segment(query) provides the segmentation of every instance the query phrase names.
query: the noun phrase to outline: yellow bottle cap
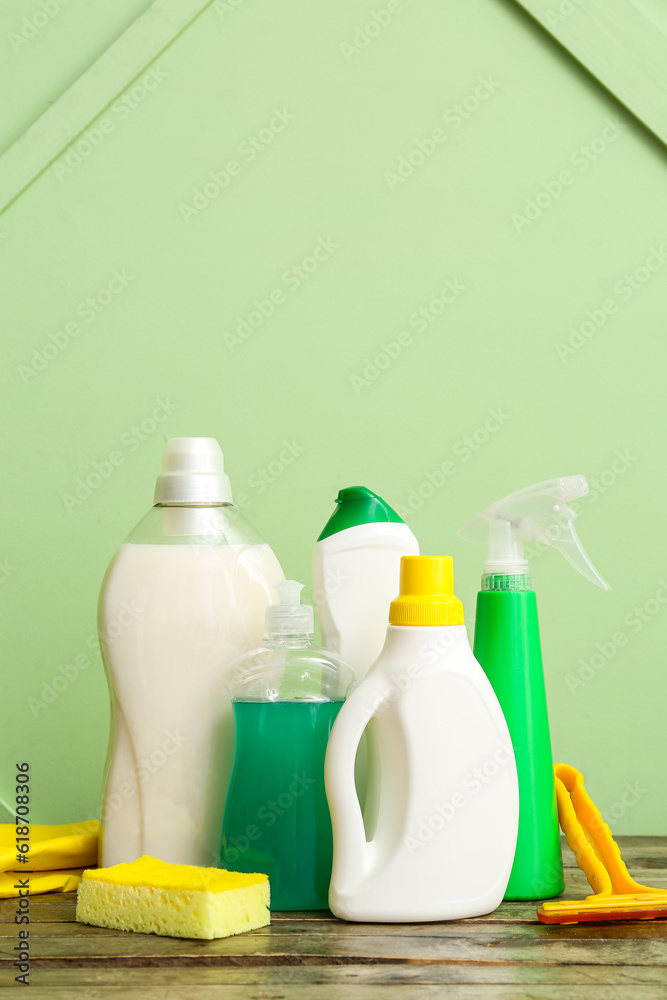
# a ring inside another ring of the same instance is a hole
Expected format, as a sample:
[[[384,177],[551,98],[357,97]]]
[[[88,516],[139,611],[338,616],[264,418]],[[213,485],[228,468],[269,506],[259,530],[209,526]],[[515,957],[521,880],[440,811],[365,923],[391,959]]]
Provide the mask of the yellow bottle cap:
[[[390,605],[389,624],[396,625],[431,626],[459,625],[464,623],[463,603],[454,595],[453,570],[453,561],[451,556],[421,556],[403,556],[401,560],[400,581],[400,594]]]

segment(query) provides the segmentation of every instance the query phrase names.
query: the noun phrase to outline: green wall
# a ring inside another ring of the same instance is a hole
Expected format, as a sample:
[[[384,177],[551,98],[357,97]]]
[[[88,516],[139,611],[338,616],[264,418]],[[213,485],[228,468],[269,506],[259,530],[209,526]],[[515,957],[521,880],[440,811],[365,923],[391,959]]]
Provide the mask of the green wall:
[[[286,18],[270,0],[213,3],[159,57],[143,90],[129,89],[90,126],[89,143],[66,149],[0,217],[3,324],[2,538],[0,584],[3,679],[0,798],[12,803],[14,761],[31,761],[35,821],[62,822],[96,814],[108,729],[107,691],[94,636],[98,587],[114,550],[149,506],[165,437],[210,434],[220,439],[234,490],[249,495],[248,516],[273,545],[288,575],[309,581],[311,549],[341,486],[362,482],[404,509],[425,553],[451,553],[470,628],[483,551],[458,539],[457,528],[492,500],[541,479],[582,472],[592,481],[592,496],[579,504],[583,543],[614,589],[606,594],[579,578],[556,552],[538,553],[532,565],[541,616],[555,757],[581,768],[596,801],[618,833],[661,834],[667,815],[663,767],[667,569],[661,537],[665,488],[663,401],[667,286],[665,150],[509,0],[293,3]],[[0,14],[7,110],[1,140],[7,148],[147,5],[71,0],[24,45],[8,39],[34,7],[10,0]],[[241,320],[259,308],[269,313],[246,338]],[[76,486],[98,469],[99,486],[76,497]]]

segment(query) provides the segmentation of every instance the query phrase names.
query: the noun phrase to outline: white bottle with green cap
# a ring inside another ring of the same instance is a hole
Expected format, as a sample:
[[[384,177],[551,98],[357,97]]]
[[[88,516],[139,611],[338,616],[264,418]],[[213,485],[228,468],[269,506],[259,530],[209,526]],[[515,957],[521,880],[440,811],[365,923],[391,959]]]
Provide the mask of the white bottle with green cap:
[[[412,531],[397,513],[379,496],[362,485],[341,489],[336,500],[336,508],[318,538],[313,555],[313,581],[314,599],[323,645],[339,654],[353,667],[357,680],[361,680],[380,654],[386,635],[389,607],[398,590],[401,556],[419,554],[419,544]]]
[[[398,591],[402,555],[419,555],[419,544],[412,531],[397,513],[379,496],[362,485],[341,489],[336,500],[336,508],[317,540],[313,555],[313,583],[314,599],[323,646],[337,653],[354,669],[357,681],[362,680],[379,656],[385,642],[390,604]],[[363,810],[367,837],[372,837],[375,828],[379,798],[378,781],[367,782],[367,773],[378,775],[373,765],[376,753],[374,727],[371,721],[361,743],[356,763],[356,787]]]

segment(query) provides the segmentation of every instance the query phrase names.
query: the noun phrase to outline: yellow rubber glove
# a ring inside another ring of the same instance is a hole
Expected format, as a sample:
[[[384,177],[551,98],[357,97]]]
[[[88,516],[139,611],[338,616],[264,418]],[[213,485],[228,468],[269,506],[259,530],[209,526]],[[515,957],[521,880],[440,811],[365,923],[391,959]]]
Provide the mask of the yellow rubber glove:
[[[79,823],[52,825],[29,824],[29,850],[26,855],[28,863],[22,864],[17,859],[17,827],[13,824],[0,824],[0,898],[19,896],[19,881],[28,880],[30,894],[60,891],[73,891],[78,887],[83,869],[97,864],[99,825],[98,819]]]

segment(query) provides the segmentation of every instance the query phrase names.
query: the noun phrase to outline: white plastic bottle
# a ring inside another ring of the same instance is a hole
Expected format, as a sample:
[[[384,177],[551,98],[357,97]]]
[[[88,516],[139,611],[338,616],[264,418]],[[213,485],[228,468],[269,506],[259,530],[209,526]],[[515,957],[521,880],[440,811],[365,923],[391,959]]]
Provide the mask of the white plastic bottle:
[[[220,446],[214,438],[173,438],[166,444],[155,492],[155,505],[113,557],[102,586],[98,617],[100,639],[112,701],[112,726],[104,780],[100,865],[130,862],[144,853],[174,863],[214,866],[218,863],[223,806],[233,757],[233,724],[230,699],[224,683],[226,668],[237,655],[261,643],[266,605],[276,600],[274,585],[285,578],[273,551],[243,522],[234,506]]]
[[[350,696],[337,717],[329,740],[325,766],[325,781],[332,822],[334,849],[329,904],[339,918],[357,921],[388,922],[434,921],[471,917],[493,911],[502,901],[514,858],[519,812],[517,773],[508,729],[494,691],[471,651],[464,623],[462,604],[454,595],[451,557],[416,556],[402,558],[400,596],[392,602],[385,646],[366,679]],[[374,837],[367,842],[354,782],[355,753],[365,726],[374,719],[380,774],[379,812]]]
[[[383,499],[364,486],[341,488],[336,501],[336,507],[314,546],[312,569],[314,600],[323,646],[341,656],[354,669],[357,682],[363,679],[381,652],[385,640],[389,606],[398,589],[401,556],[419,554],[419,544],[411,529]],[[360,744],[355,771],[357,793],[363,808],[366,835],[372,837],[377,817],[379,789],[376,782],[368,780],[369,764],[376,754],[374,725],[371,721]],[[370,767],[370,773],[377,775],[377,768]]]
[[[341,655],[354,669],[357,680],[361,680],[379,655],[385,640],[388,608],[398,589],[401,556],[419,554],[419,544],[411,530],[388,504],[366,487],[356,486],[340,490],[336,502],[336,508],[319,537],[314,549],[312,567],[314,600],[323,646]]]

